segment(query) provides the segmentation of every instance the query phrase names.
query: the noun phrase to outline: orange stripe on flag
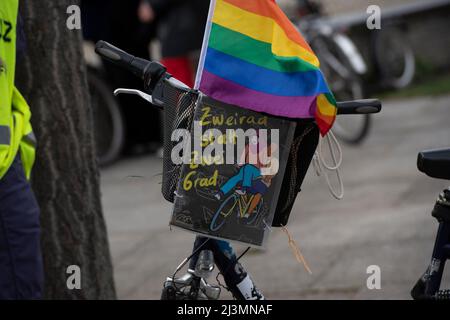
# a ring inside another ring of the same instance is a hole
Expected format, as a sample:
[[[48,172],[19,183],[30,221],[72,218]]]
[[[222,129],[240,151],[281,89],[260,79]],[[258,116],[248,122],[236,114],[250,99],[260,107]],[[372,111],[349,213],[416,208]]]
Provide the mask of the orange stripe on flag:
[[[330,102],[325,94],[320,94],[317,98],[317,108],[322,115],[329,116],[335,116],[337,111],[336,106],[331,103]]]
[[[316,115],[316,118],[320,119],[324,122],[330,125],[332,125],[335,119],[335,117],[324,116],[319,114],[318,112]]]
[[[336,117],[337,113],[337,109],[335,106],[333,109],[334,112],[330,114],[323,111],[320,107],[316,105],[316,115],[322,117],[320,118],[325,118],[334,119]]]
[[[242,9],[253,13],[259,15],[273,19],[284,31],[289,39],[294,42],[298,44],[307,50],[313,53],[313,52],[309,45],[275,2],[271,0],[223,0],[226,2]]]

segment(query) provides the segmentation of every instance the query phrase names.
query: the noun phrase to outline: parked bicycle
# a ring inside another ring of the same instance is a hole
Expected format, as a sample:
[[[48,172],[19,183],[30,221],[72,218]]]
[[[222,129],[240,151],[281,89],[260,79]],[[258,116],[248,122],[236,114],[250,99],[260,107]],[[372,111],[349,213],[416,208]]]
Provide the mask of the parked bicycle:
[[[439,194],[432,212],[432,216],[438,220],[439,224],[431,261],[427,269],[415,285],[411,292],[413,299],[420,300],[450,300],[450,289],[440,289],[442,279],[446,261],[450,258],[450,187]],[[442,149],[438,150],[426,151],[419,153],[418,160],[418,169],[422,172],[433,178],[450,180],[450,149]]]
[[[218,299],[221,292],[221,286],[208,284],[208,279],[214,270],[214,264],[218,267],[235,299],[262,299],[262,295],[247,277],[243,267],[238,263],[240,258],[250,249],[248,248],[240,257],[236,258],[231,248],[227,242],[205,237],[197,237],[192,254],[183,260],[172,275],[164,283],[161,299],[174,300],[191,300]],[[133,94],[139,96],[155,106],[163,109],[165,121],[172,120],[165,124],[166,131],[164,143],[165,154],[170,155],[164,161],[164,166],[169,165],[171,148],[172,143],[170,137],[172,130],[185,127],[192,123],[193,108],[200,93],[191,89],[167,73],[165,68],[161,64],[132,56],[121,50],[101,40],[96,47],[96,52],[102,57],[131,72],[143,80],[146,93],[133,89],[117,89],[115,93]],[[339,102],[337,106],[339,115],[356,115],[378,113],[381,109],[380,101],[373,99],[343,102]],[[163,173],[163,194],[165,198],[170,200],[171,194],[165,192],[164,181],[166,180],[170,190],[174,183],[173,179],[164,178]],[[242,198],[234,194],[223,203],[233,202],[235,208]],[[178,272],[190,261],[188,272],[181,277],[177,277]],[[311,139],[311,146],[306,146],[313,154],[317,144],[317,139]],[[302,173],[301,182],[306,172],[307,168],[299,168]],[[242,278],[237,280],[230,278],[237,275]],[[177,169],[170,165],[170,173]],[[312,157],[312,153],[310,159],[302,159],[308,162],[308,167]],[[249,290],[241,290],[246,286]],[[306,157],[304,152],[301,157]],[[216,229],[219,224],[215,223]],[[216,280],[220,283],[217,275]],[[246,201],[240,204],[245,205]],[[309,126],[312,121],[308,121]]]

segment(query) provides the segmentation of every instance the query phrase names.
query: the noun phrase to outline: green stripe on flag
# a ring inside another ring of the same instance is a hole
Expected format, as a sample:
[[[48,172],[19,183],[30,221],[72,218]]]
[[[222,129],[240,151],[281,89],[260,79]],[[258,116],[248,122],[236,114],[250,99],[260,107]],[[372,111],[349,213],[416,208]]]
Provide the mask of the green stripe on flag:
[[[280,57],[273,54],[271,50],[271,44],[259,41],[242,34],[213,23],[212,26],[209,42],[209,47],[224,53],[264,68],[279,72],[302,72],[314,70],[319,70],[315,66],[297,57]]]
[[[334,95],[330,93],[325,93],[325,95],[327,99],[330,103],[331,104],[335,106],[336,106],[336,101]]]

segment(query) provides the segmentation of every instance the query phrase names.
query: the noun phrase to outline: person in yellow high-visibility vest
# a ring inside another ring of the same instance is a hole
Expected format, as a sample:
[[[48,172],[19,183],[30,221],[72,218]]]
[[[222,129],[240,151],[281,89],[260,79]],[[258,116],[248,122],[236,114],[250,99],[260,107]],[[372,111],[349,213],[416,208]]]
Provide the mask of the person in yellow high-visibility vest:
[[[35,141],[30,122],[31,112],[25,100],[14,85],[16,57],[16,48],[18,9],[18,0],[0,0],[0,7],[0,299],[38,299],[42,297],[43,281],[43,271],[40,241],[39,207],[31,188],[29,181],[35,155]]]

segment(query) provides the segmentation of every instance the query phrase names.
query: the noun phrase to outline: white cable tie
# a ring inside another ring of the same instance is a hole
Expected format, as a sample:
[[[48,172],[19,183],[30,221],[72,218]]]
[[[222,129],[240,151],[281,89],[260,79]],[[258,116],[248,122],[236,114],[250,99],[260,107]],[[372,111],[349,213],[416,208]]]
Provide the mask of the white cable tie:
[[[319,143],[317,151],[315,153],[313,160],[313,165],[318,176],[324,175],[328,188],[333,197],[340,200],[344,197],[344,187],[342,178],[339,169],[342,164],[343,160],[342,150],[340,145],[338,141],[332,131],[330,131],[325,138],[327,142],[331,157],[332,164],[327,164],[323,157],[322,144],[322,138],[319,139]],[[336,172],[337,177],[339,186],[337,191],[332,186],[327,170],[331,173]]]

